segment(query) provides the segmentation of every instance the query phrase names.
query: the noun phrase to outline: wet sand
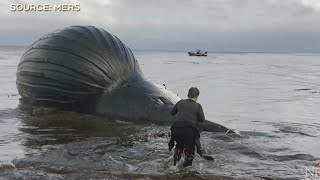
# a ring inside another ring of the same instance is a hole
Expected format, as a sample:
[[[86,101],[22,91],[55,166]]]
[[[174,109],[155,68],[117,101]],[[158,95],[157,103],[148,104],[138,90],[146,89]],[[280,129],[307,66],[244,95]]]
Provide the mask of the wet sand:
[[[6,170],[0,173],[0,177],[7,179],[100,179],[125,180],[129,179],[136,180],[146,180],[144,179],[153,180],[176,180],[180,179],[189,180],[256,180],[264,178],[244,177],[232,177],[224,176],[209,174],[201,174],[194,172],[188,172],[168,174],[154,173],[155,174],[137,173],[110,172],[106,171],[64,171],[58,170],[58,172],[53,169],[44,171],[25,169]]]
[[[215,175],[205,174],[186,173],[178,174],[141,174],[121,173],[101,172],[96,172],[91,175],[89,173],[88,177],[85,177],[85,179],[89,178],[100,179],[106,178],[111,179],[141,179],[162,180],[174,180],[178,179],[191,180],[207,180],[205,179],[212,180],[238,180],[251,179],[249,178],[243,178],[231,177]],[[77,174],[76,176],[80,178]],[[83,176],[80,177],[83,178]]]

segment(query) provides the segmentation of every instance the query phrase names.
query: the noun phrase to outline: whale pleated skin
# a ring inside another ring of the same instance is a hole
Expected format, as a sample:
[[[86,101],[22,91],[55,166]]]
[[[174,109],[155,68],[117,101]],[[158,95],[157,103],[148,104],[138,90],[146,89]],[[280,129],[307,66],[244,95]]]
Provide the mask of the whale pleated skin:
[[[118,38],[101,29],[90,26],[72,26],[44,36],[34,43],[21,58],[21,62],[18,66],[17,79],[18,89],[23,98],[32,99],[39,101],[49,101],[65,103],[72,103],[81,101],[89,96],[100,94],[104,91],[109,90],[117,86],[122,82],[133,76],[135,72],[139,67],[130,49],[125,46]]]

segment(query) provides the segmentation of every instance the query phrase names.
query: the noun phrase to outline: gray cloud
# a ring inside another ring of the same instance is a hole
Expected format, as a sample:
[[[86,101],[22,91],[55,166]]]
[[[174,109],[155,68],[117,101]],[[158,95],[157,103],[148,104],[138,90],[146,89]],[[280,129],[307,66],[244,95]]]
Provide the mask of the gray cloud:
[[[54,1],[55,4],[64,3],[79,3],[81,7],[81,12],[10,12],[10,3],[45,3],[52,4],[53,1],[45,0],[21,0],[17,1],[1,0],[0,5],[0,20],[2,24],[0,28],[0,44],[21,45],[29,44],[44,34],[63,27],[76,24],[85,25],[94,25],[106,29],[119,37],[132,48],[175,49],[186,49],[201,48],[220,51],[274,51],[279,52],[283,51],[298,52],[320,52],[320,26],[318,22],[320,18],[320,3],[316,0],[178,0],[174,1],[164,0],[160,1],[142,0],[94,0],[88,1],[84,0]]]

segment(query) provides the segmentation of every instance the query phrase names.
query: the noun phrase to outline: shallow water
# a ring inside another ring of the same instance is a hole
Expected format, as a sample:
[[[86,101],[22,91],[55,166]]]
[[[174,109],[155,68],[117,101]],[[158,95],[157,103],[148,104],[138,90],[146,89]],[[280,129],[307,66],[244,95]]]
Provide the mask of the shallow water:
[[[314,166],[320,159],[320,146],[319,141],[320,131],[320,123],[317,118],[320,114],[318,110],[320,103],[320,60],[320,55],[308,54],[262,54],[247,53],[229,54],[209,53],[209,57],[190,57],[184,52],[146,51],[135,51],[134,53],[145,75],[150,81],[160,84],[165,83],[168,89],[184,98],[189,87],[198,86],[201,92],[199,101],[202,105],[207,119],[219,123],[236,130],[239,135],[229,135],[222,133],[203,132],[202,141],[207,152],[215,157],[215,162],[208,161],[197,156],[193,167],[188,170],[199,173],[241,177],[268,177],[288,179],[301,179],[305,177],[305,166]],[[32,107],[19,103],[19,97],[15,83],[16,67],[25,48],[7,47],[0,47],[0,138],[0,177],[9,178],[19,178],[26,177],[59,179],[65,177],[95,177],[93,172],[122,172],[127,173],[166,174],[173,172],[180,172],[181,168],[172,167],[172,153],[167,151],[168,134],[168,127],[136,125],[120,121],[111,121],[106,118],[71,112],[63,112],[48,108]]]

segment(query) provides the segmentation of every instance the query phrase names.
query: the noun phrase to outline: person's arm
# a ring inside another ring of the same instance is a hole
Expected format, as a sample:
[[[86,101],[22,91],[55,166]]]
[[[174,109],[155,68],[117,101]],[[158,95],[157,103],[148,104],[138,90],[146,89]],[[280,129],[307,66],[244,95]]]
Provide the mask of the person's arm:
[[[170,114],[173,116],[177,114],[178,110],[177,106],[180,101],[177,103],[176,103],[172,109]]]
[[[199,103],[198,105],[198,122],[204,122],[205,120],[205,118],[203,110],[201,105]]]

